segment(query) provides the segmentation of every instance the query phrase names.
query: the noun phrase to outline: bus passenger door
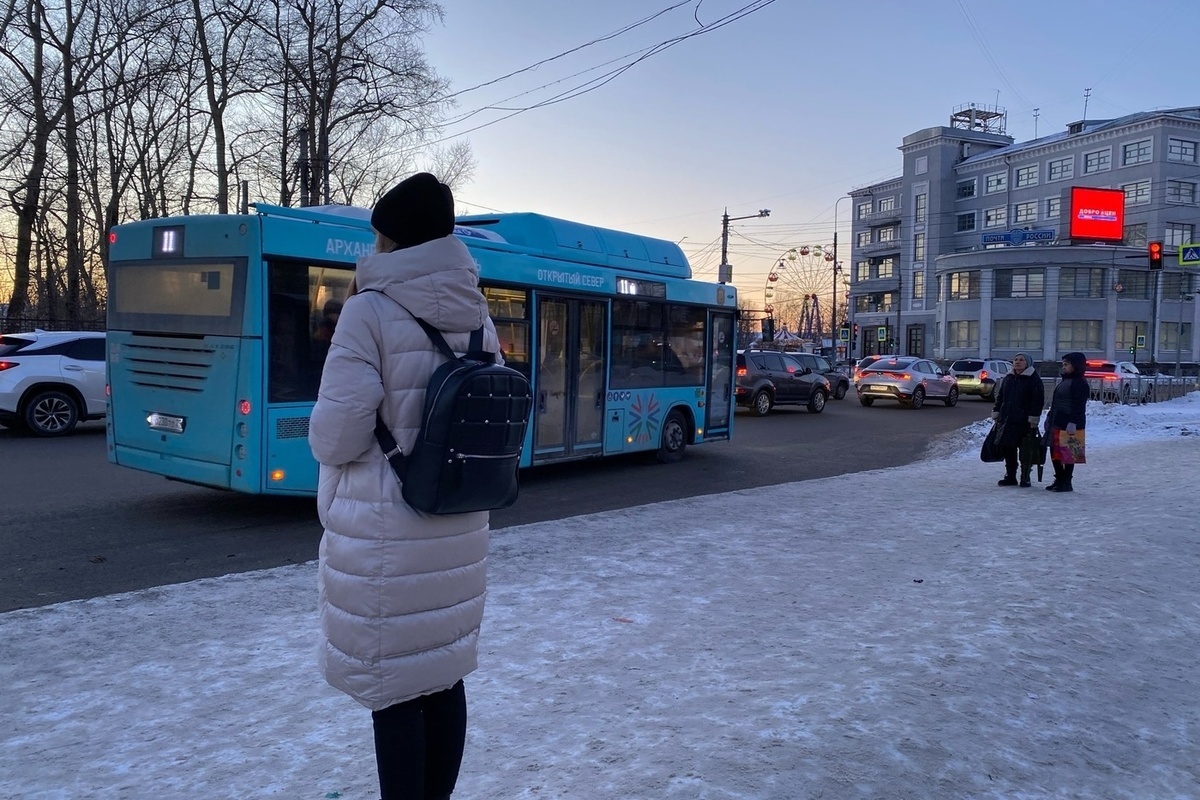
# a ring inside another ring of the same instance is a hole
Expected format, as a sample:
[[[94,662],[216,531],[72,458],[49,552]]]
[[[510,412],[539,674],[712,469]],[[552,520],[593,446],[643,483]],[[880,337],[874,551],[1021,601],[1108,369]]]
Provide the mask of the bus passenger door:
[[[734,336],[734,318],[732,313],[710,312],[708,350],[709,354],[705,433],[710,436],[729,429],[732,408],[732,373],[734,362],[733,344]]]
[[[534,462],[572,456],[599,455],[602,449],[606,368],[606,302],[569,298],[539,296],[537,306],[535,403]]]

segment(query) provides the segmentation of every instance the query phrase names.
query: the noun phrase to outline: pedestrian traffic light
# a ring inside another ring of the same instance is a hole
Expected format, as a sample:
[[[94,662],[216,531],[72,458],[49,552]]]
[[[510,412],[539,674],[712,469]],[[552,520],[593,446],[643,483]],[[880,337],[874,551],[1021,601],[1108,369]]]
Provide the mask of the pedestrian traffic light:
[[[1163,245],[1161,241],[1152,241],[1148,243],[1148,262],[1150,270],[1161,270],[1163,267],[1162,261],[1163,255]]]
[[[1132,345],[1129,349],[1130,354],[1133,355],[1136,353],[1136,347]]]

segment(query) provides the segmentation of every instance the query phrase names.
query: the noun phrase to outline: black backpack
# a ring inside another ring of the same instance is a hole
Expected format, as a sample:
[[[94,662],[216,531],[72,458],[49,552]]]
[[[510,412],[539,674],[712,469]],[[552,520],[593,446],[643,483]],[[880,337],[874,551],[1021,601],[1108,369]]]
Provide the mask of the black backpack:
[[[495,363],[495,355],[483,350],[483,327],[471,333],[469,350],[463,357],[456,356],[438,329],[424,320],[414,317],[440,352],[450,359],[435,370],[427,387],[420,430],[412,451],[404,455],[377,410],[375,435],[402,488],[403,499],[416,510],[431,514],[455,514],[509,507],[517,499],[519,458],[533,401],[529,380],[518,371]]]

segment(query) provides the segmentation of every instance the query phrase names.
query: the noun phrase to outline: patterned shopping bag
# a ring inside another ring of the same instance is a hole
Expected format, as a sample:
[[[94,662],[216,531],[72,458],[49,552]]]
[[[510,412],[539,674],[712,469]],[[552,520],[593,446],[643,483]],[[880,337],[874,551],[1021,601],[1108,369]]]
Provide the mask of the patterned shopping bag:
[[[1069,433],[1065,430],[1056,430],[1054,440],[1052,444],[1053,458],[1064,464],[1081,464],[1086,463],[1085,441],[1085,430],[1078,430],[1073,433]]]

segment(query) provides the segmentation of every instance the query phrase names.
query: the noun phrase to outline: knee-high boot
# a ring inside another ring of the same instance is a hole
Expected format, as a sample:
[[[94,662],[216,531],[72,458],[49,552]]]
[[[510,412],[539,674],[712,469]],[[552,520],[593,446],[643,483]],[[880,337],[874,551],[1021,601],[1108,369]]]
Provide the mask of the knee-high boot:
[[[1073,492],[1072,479],[1075,464],[1066,464],[1062,466],[1062,473],[1058,481],[1058,485],[1055,491],[1060,492]]]
[[[1054,473],[1054,481],[1049,485],[1045,487],[1047,491],[1056,491],[1062,479],[1063,467],[1060,461],[1052,460],[1051,462]]]

